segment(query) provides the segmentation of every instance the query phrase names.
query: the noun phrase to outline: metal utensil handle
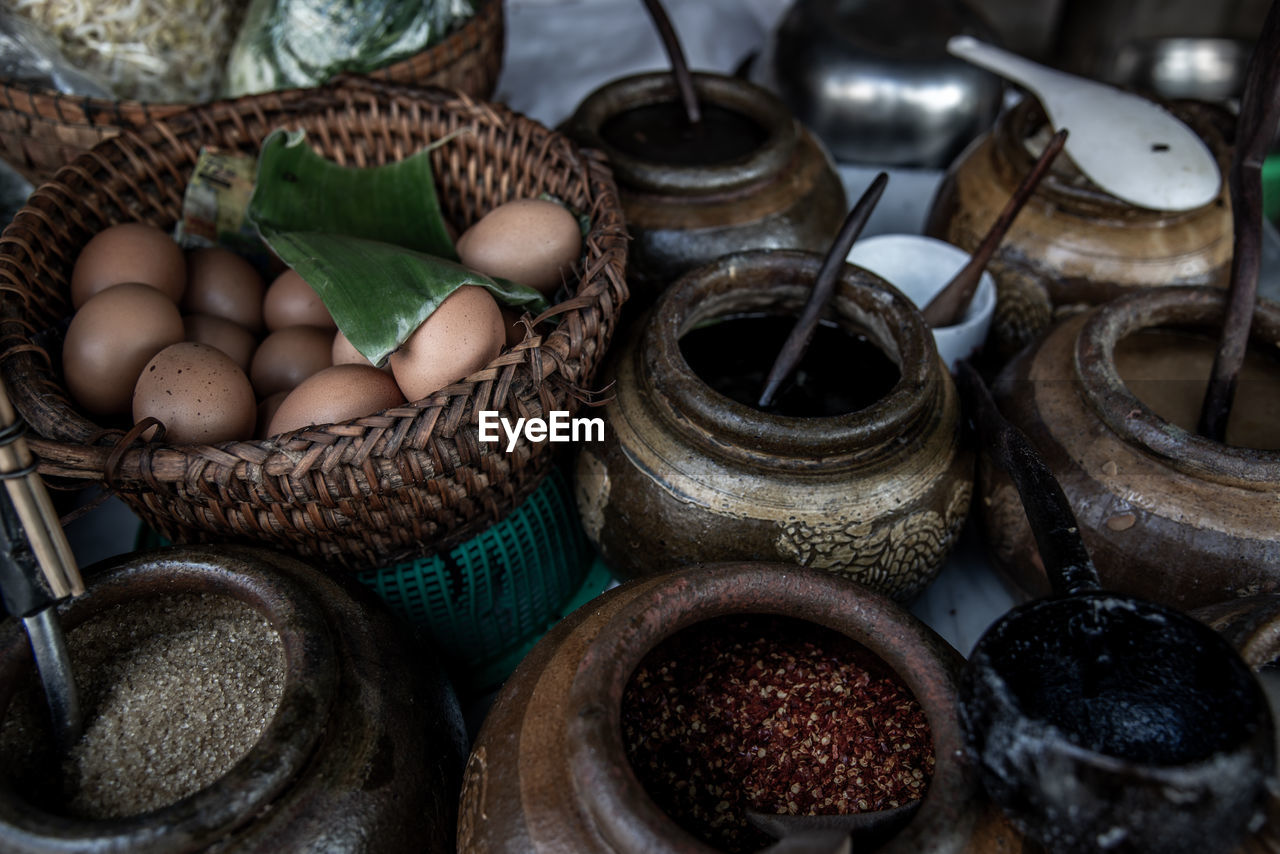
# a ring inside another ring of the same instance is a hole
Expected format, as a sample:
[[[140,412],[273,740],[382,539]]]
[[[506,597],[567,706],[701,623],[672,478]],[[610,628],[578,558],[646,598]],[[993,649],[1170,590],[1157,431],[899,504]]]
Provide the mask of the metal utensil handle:
[[[1040,455],[1021,432],[1000,413],[983,380],[966,359],[957,364],[956,374],[958,386],[983,443],[998,464],[1008,473],[1017,489],[1050,582],[1056,594],[1063,595],[1098,590],[1101,586],[1097,572],[1080,535],[1076,519],[1065,494]]]
[[[55,609],[50,606],[22,620],[26,630],[51,717],[55,739],[61,751],[65,753],[79,740],[83,731],[83,716],[77,687],[64,634]]]

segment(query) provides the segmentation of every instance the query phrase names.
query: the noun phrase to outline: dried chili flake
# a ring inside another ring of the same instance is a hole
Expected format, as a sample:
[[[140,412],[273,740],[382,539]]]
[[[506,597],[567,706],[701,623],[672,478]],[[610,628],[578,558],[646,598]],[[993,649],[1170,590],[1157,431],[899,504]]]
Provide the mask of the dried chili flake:
[[[720,850],[755,851],[770,841],[746,823],[745,811],[799,815],[841,814],[893,808],[924,796],[934,765],[931,735],[925,713],[900,679],[873,653],[845,636],[812,623],[780,617],[749,615],[708,620],[671,636],[650,652],[633,673],[623,697],[623,734],[632,767],[649,794],[682,827]]]

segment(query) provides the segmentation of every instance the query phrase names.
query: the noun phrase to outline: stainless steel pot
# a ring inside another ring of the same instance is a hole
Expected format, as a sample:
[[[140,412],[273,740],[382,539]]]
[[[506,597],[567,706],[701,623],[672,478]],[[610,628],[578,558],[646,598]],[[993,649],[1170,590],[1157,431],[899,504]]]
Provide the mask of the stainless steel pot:
[[[944,167],[972,139],[989,127],[1000,108],[1003,84],[997,77],[949,56],[944,47],[949,36],[965,33],[987,40],[996,37],[987,25],[963,4],[950,0],[904,3],[899,0],[796,0],[781,20],[757,68],[758,80],[778,93],[799,119],[819,136],[838,160],[893,166]]]

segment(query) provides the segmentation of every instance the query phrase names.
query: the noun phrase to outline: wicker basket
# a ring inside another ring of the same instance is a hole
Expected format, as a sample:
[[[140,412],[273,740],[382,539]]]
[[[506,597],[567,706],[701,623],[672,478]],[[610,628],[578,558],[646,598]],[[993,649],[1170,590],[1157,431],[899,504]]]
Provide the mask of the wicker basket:
[[[70,95],[0,81],[0,156],[34,185],[49,179],[56,170],[102,140],[186,110],[192,104],[119,101]],[[481,0],[476,15],[440,42],[415,55],[376,72],[371,76],[391,82],[419,86],[437,86],[458,90],[479,99],[491,96],[500,71],[504,46],[504,17],[502,0]]]
[[[625,299],[625,228],[612,176],[601,158],[507,108],[443,90],[421,90],[350,78],[323,88],[262,95],[202,107],[98,144],[37,190],[0,238],[0,373],[19,412],[39,435],[30,442],[47,477],[102,481],[171,542],[253,540],[326,564],[361,569],[451,546],[505,513],[538,483],[550,466],[553,445],[522,442],[511,452],[478,441],[478,410],[497,410],[510,419],[576,409],[583,389],[590,388]],[[461,128],[469,128],[433,150],[432,159],[444,214],[461,230],[503,201],[550,192],[590,218],[583,265],[571,298],[550,309],[536,336],[501,354],[484,369],[415,404],[341,424],[301,431],[291,437],[203,446],[145,445],[88,419],[69,398],[59,368],[62,334],[70,313],[68,281],[76,255],[93,234],[110,224],[136,219],[169,229],[178,217],[185,184],[202,145],[254,151],[264,136],[278,126],[301,127],[321,154],[348,165],[368,165],[397,160]]]

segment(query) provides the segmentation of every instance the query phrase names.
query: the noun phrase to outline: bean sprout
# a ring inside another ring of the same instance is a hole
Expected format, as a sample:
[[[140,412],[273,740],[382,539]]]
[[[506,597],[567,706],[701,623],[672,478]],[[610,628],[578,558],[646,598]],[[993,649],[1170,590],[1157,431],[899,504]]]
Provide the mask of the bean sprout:
[[[158,102],[203,102],[212,99],[219,90],[230,45],[239,26],[246,0],[10,0],[15,11],[28,18],[58,40],[68,59],[85,71],[102,79],[119,98]]]

